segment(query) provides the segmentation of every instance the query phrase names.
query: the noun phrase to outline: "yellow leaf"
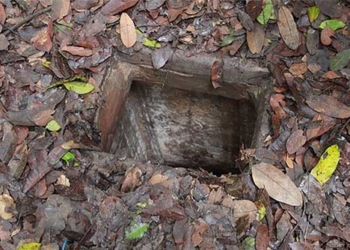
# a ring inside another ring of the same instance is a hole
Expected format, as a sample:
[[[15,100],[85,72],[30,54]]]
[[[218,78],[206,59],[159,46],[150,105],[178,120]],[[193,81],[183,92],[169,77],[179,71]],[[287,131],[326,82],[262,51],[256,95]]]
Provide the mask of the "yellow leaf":
[[[55,132],[61,129],[61,127],[56,120],[52,120],[46,125],[46,129],[50,130],[48,131],[53,131]]]
[[[316,6],[311,6],[313,7],[309,7],[308,10],[308,15],[310,22],[312,22],[318,18],[320,11],[318,7]]]
[[[134,23],[127,13],[122,13],[120,20],[120,27],[121,39],[123,43],[127,48],[131,48],[136,42],[137,38],[137,35]]]
[[[334,144],[326,149],[326,150],[322,155],[319,161],[316,166],[312,169],[311,174],[313,176],[323,185],[325,183],[330,179],[337,166],[338,162],[340,158],[340,151],[338,145]]]
[[[25,244],[18,248],[16,249],[19,250],[40,250],[41,246],[41,243],[33,242]]]
[[[262,202],[256,201],[255,204],[258,210],[257,215],[257,220],[260,221],[265,217],[266,213],[266,208],[264,204]]]
[[[92,84],[83,82],[75,81],[71,81],[73,82],[67,82],[63,83],[67,90],[72,91],[78,94],[85,94],[90,93],[93,89],[94,91],[94,87]]]

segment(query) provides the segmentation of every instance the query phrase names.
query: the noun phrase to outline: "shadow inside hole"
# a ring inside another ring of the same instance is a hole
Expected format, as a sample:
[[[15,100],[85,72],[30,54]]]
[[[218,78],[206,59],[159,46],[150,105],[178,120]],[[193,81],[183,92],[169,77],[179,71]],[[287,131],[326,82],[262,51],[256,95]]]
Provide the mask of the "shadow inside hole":
[[[248,148],[251,144],[255,128],[257,115],[253,103],[246,100],[235,100],[225,97],[201,93],[140,82],[133,82],[128,97],[125,102],[118,120],[110,151],[121,158],[128,157],[143,161],[157,162],[176,167],[196,168],[200,167],[216,174],[233,173],[240,171],[234,166],[242,144]]]

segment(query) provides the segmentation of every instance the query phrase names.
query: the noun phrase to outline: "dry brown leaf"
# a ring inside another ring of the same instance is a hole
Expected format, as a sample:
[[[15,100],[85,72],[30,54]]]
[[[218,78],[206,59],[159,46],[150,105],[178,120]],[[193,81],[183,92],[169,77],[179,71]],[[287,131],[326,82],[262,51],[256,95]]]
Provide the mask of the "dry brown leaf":
[[[211,71],[211,78],[212,86],[216,89],[222,86],[223,71],[224,61],[222,60],[217,60],[212,64]]]
[[[138,167],[133,167],[126,172],[125,177],[125,178],[121,187],[121,191],[124,192],[129,192],[134,190],[142,184],[142,170]]]
[[[203,240],[203,238],[202,236],[207,229],[209,229],[209,226],[203,219],[199,218],[194,224],[193,222],[194,227],[194,231],[191,238],[192,239],[192,243],[194,247],[198,246]]]
[[[256,238],[256,250],[264,250],[268,249],[269,244],[270,240],[269,232],[268,227],[266,224],[261,224],[258,228]]]
[[[240,218],[247,216],[249,217],[248,222],[249,223],[253,222],[256,218],[257,208],[255,204],[251,201],[247,200],[232,200],[232,197],[228,196],[226,196],[221,203],[223,206],[233,208],[235,221],[236,221]]]
[[[70,187],[71,183],[70,185],[70,180],[64,175],[63,174],[59,176],[57,180],[56,185],[60,185]]]
[[[43,126],[48,125],[46,124],[55,118],[51,115],[56,111],[52,109],[47,109],[42,111],[41,111],[35,114],[33,118],[32,118],[34,123],[38,126]]]
[[[260,53],[262,49],[265,42],[265,32],[261,25],[257,23],[254,24],[254,29],[251,31],[247,31],[247,41],[249,49],[253,54]]]
[[[152,185],[164,182],[164,181],[168,180],[168,177],[164,175],[160,174],[156,174],[152,176],[148,181],[148,183]]]
[[[11,219],[15,215],[12,211],[15,205],[14,201],[11,196],[10,196],[6,194],[2,194],[1,196],[0,194],[0,217],[5,220],[7,220]]]
[[[307,64],[303,62],[301,63],[293,63],[289,69],[289,72],[293,74],[295,76],[301,76],[308,71]]]
[[[284,158],[286,165],[290,168],[294,168],[293,159],[290,157],[289,156],[287,153]]]
[[[120,20],[120,27],[121,39],[123,43],[127,48],[131,48],[136,42],[137,38],[137,35],[134,23],[127,13],[122,13]]]
[[[287,151],[289,154],[293,154],[297,152],[305,143],[306,142],[306,138],[303,133],[303,130],[296,130],[290,135],[287,141],[286,146]]]
[[[341,76],[334,71],[329,71],[325,73],[321,76],[321,77],[320,81],[331,80],[339,78],[341,78]]]
[[[282,202],[292,206],[301,206],[303,203],[303,201],[301,193],[294,183],[292,182],[290,178],[281,171],[272,165],[267,163],[259,163],[261,164],[256,164],[252,166],[252,174],[253,180],[257,187],[266,189],[266,190],[270,197],[280,202]]]
[[[2,4],[0,2],[0,24],[4,25],[6,18],[6,13],[4,8]]]
[[[328,26],[326,26],[321,32],[321,43],[326,46],[330,45],[332,42],[332,41],[331,37],[334,36],[334,30],[333,30]]]
[[[323,115],[319,114],[321,115],[317,115],[313,118],[312,123],[316,125],[310,126],[308,127],[306,131],[306,136],[307,140],[317,137],[323,134],[332,128],[333,128],[336,123],[336,119],[328,116]]]
[[[111,0],[105,4],[102,8],[101,11],[103,14],[104,15],[108,16],[109,15],[114,15],[119,13],[135,5],[139,0]]]
[[[349,118],[350,116],[350,107],[347,106],[343,103],[334,98],[334,97],[326,95],[322,95],[318,96],[315,96],[306,101],[309,107],[318,112],[335,118],[342,118],[340,119]]]
[[[278,27],[283,40],[288,47],[293,50],[295,50],[299,47],[300,43],[299,33],[297,29],[297,27],[291,12],[290,11],[287,7],[283,6],[281,6],[278,13],[279,18],[278,23]]]
[[[70,0],[54,0],[53,2],[52,0],[52,5],[51,9],[52,15],[52,20],[60,19],[64,17],[69,13],[70,7]]]
[[[85,56],[83,57],[90,56],[91,56],[93,52],[91,49],[75,46],[64,46],[60,49],[63,51],[65,51],[73,55],[80,56]]]
[[[211,204],[220,204],[222,200],[224,195],[225,195],[225,193],[222,187],[220,187],[216,190],[212,189],[209,195],[208,199],[208,203]]]
[[[35,48],[41,51],[49,52],[50,51],[52,47],[51,32],[50,33],[51,29],[48,25],[48,27],[44,28],[35,35],[31,40]]]

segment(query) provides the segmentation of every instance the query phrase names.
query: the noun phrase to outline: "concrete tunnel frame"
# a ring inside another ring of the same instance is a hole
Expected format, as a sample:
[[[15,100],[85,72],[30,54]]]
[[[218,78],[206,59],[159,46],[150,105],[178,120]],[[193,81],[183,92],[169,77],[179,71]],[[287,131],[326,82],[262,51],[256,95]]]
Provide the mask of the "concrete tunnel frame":
[[[256,112],[256,121],[250,145],[244,146],[256,148],[263,146],[263,142],[270,130],[267,100],[266,96],[270,95],[272,83],[268,69],[259,66],[256,61],[229,57],[224,58],[223,84],[221,88],[214,89],[210,81],[210,77],[211,67],[214,61],[220,59],[213,54],[206,54],[186,57],[182,51],[176,51],[173,56],[171,62],[166,64],[164,68],[158,69],[153,68],[151,58],[152,50],[145,49],[132,55],[117,53],[109,67],[102,85],[102,93],[103,103],[97,112],[96,121],[97,127],[101,131],[102,149],[107,152],[111,152],[115,138],[116,131],[124,112],[123,109],[130,92],[132,85],[147,83],[157,86],[164,86],[170,88],[223,97],[238,101],[246,101],[252,103]],[[153,143],[146,141],[143,146],[145,152],[138,157],[140,161],[150,160],[154,161],[154,148]],[[155,156],[161,163],[163,159],[162,151]],[[183,164],[172,163],[167,165],[183,166]],[[230,172],[229,167],[222,172]],[[145,139],[141,136],[143,141],[150,139]]]

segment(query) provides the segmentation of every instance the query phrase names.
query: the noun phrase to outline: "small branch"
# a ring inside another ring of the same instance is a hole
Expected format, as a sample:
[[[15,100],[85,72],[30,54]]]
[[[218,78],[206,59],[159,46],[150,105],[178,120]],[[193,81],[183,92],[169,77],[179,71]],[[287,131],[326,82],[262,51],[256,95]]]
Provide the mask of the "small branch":
[[[20,27],[30,21],[34,18],[45,13],[49,12],[51,10],[51,6],[44,9],[38,11],[28,16],[11,27],[7,28],[7,30],[3,33],[6,37],[11,32],[13,32]]]

